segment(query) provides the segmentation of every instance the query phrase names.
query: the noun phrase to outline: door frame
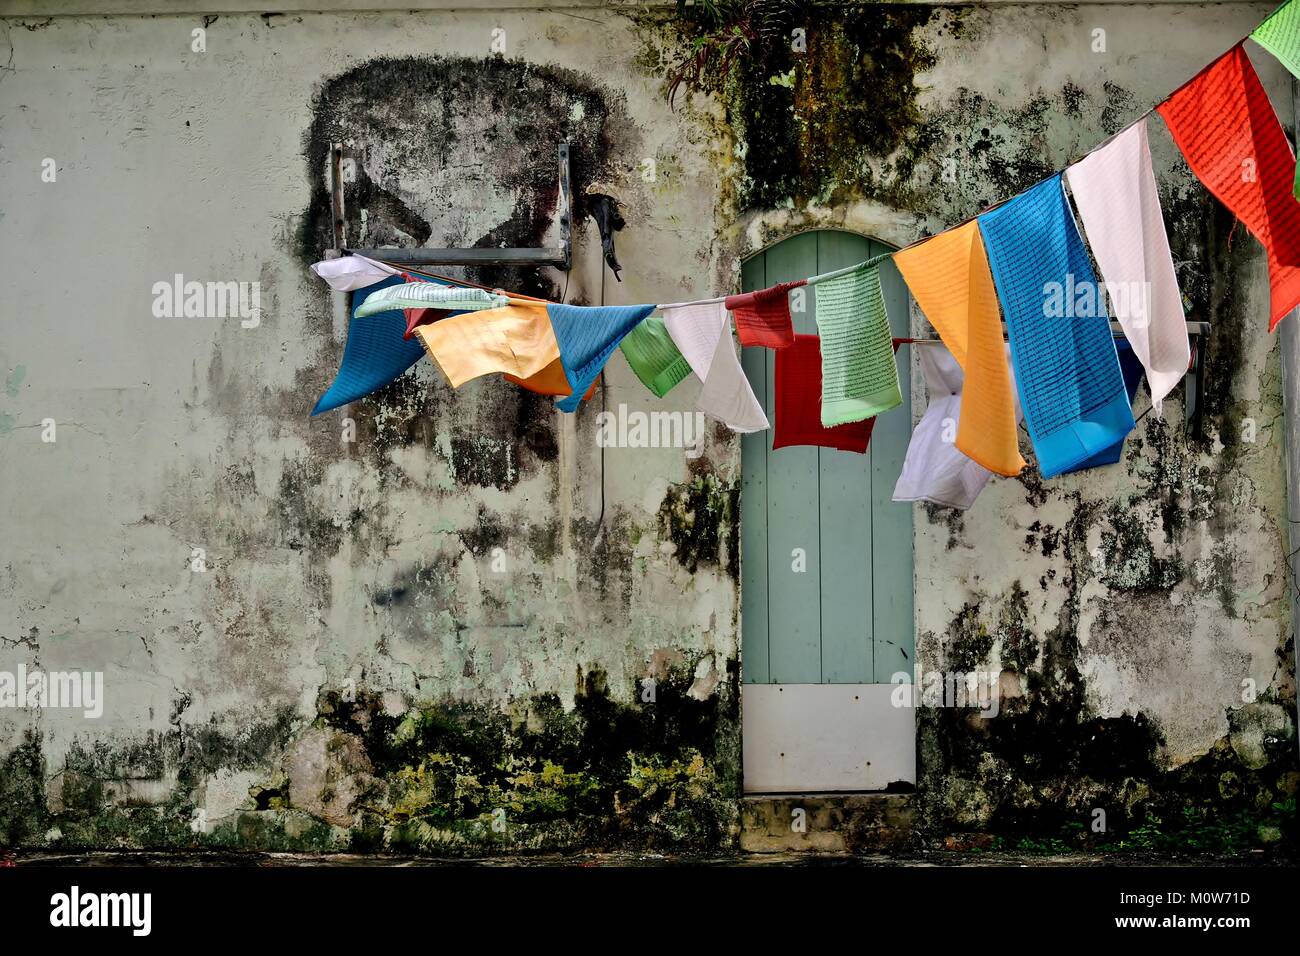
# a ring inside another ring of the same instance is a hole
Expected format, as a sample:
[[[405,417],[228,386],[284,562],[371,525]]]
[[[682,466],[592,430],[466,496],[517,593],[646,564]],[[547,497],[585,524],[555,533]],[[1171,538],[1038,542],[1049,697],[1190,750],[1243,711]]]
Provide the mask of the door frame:
[[[743,792],[748,796],[766,793],[822,792],[879,792],[915,784],[917,752],[914,707],[892,707],[896,684],[806,683],[787,684],[745,683],[744,640],[745,619],[742,572],[738,639],[740,666]],[[792,231],[744,256],[746,264],[798,236],[813,233],[842,233],[892,248],[899,245],[837,224],[818,225]],[[835,752],[837,761],[866,763],[866,770],[846,775],[834,766],[818,768],[815,760],[801,760],[793,745],[813,738],[825,752]],[[909,624],[912,651],[908,668],[909,677],[915,665],[915,567],[913,554],[908,576],[911,593]],[[903,284],[906,306],[903,320],[890,316],[895,336],[911,336],[912,302]],[[908,375],[907,432],[914,425],[910,394],[913,377]],[[750,745],[759,732],[773,743],[760,749]],[[915,508],[908,506],[908,529],[915,541]],[[744,490],[742,486],[741,563],[745,559],[743,506]],[[867,756],[885,755],[878,769]],[[909,350],[904,360],[910,373],[912,360]],[[788,782],[791,775],[800,777],[797,786]],[[744,719],[748,701],[751,720]],[[888,746],[891,739],[897,739],[898,747]],[[770,432],[763,432],[764,440],[770,442]],[[777,763],[785,764],[784,770],[772,766]],[[870,675],[881,681],[879,671]]]

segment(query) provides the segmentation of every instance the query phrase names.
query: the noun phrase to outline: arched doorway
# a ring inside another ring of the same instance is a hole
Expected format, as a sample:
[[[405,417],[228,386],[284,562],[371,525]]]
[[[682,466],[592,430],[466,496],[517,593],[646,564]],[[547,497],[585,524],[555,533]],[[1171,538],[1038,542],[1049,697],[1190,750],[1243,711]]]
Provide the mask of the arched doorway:
[[[747,793],[879,790],[915,780],[915,730],[913,709],[891,705],[893,674],[914,672],[912,505],[892,503],[891,494],[903,462],[911,429],[909,360],[905,350],[898,357],[904,404],[878,417],[866,455],[820,447],[772,448],[772,430],[742,437],[742,646],[744,774]],[[885,244],[847,232],[819,231],[792,236],[744,262],[742,289],[752,290],[837,269],[889,251]],[[767,349],[744,349],[742,364],[770,419],[774,417],[775,353]],[[909,296],[891,261],[882,268],[882,286],[894,336],[909,335]],[[815,288],[809,288],[803,310],[792,309],[796,332],[815,334]]]

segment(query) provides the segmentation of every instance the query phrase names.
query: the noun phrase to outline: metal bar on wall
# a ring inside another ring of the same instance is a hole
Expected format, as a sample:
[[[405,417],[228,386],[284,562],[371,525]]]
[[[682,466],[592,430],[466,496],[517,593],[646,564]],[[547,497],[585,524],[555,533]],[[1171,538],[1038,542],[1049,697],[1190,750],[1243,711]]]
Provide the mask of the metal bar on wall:
[[[343,144],[337,142],[330,145],[330,186],[331,230],[334,250],[342,250],[346,244],[346,227],[343,168]]]
[[[397,264],[413,266],[452,265],[549,265],[558,268],[567,268],[568,264],[564,249],[559,247],[545,248],[419,248],[390,247],[386,248],[357,248],[348,251],[370,258]]]

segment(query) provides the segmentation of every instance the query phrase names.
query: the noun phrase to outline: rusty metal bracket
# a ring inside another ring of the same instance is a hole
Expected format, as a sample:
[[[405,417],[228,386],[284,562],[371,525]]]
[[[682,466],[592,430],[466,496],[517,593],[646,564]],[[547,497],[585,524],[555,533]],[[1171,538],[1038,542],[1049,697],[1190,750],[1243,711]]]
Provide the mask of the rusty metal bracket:
[[[558,210],[559,239],[557,246],[537,248],[519,247],[453,248],[392,247],[347,249],[343,240],[342,203],[341,145],[336,143],[337,155],[332,152],[331,173],[332,211],[334,215],[336,248],[393,264],[413,267],[446,265],[465,266],[502,265],[531,266],[550,266],[567,272],[571,267],[572,246],[573,199],[570,168],[569,143],[560,143],[558,147]]]
[[[343,143],[331,143],[330,152],[330,198],[333,247],[336,257],[346,245],[346,226],[342,167],[343,159]]]

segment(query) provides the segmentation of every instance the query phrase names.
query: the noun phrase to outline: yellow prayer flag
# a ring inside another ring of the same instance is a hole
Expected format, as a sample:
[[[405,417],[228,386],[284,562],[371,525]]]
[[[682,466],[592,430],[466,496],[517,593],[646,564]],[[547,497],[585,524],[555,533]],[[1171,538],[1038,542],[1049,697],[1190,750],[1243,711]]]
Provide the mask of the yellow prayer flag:
[[[956,448],[973,460],[997,474],[1017,476],[1026,464],[1019,451],[1013,394],[996,293],[977,222],[973,221],[894,254],[894,260],[916,301],[965,372]]]
[[[494,309],[464,313],[416,328],[415,333],[431,358],[445,374],[453,388],[479,376],[495,372],[507,373],[521,379],[531,378],[559,358],[559,349],[544,302],[533,305],[518,304]]]

